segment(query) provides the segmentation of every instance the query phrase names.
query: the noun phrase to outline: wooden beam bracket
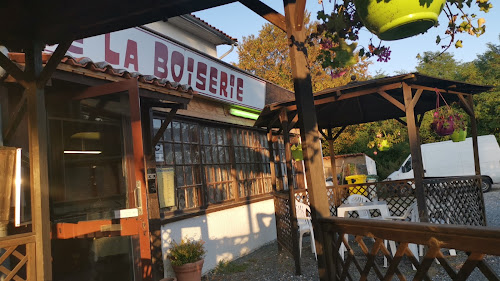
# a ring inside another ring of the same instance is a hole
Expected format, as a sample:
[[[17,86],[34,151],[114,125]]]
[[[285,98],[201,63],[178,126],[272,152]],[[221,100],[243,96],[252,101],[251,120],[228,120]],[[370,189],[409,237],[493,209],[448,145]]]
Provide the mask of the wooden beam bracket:
[[[22,85],[25,88],[29,87],[26,81],[27,81],[27,75],[12,61],[4,54],[0,51],[0,67],[4,68],[10,75],[16,79],[18,83]]]
[[[164,121],[158,131],[155,135],[152,141],[152,147],[155,147],[163,135],[166,129],[176,114],[176,113],[178,109],[179,108],[175,107],[173,108],[172,108],[166,117]]]
[[[285,17],[264,3],[258,0],[240,0],[239,2],[262,17],[282,30],[286,32],[286,26]]]
[[[378,91],[378,94],[384,98],[397,107],[404,112],[406,111],[405,107],[403,104],[393,97],[386,92],[384,91]]]
[[[69,40],[60,44],[59,44],[49,60],[43,69],[40,75],[37,80],[37,87],[40,88],[44,87],[47,82],[50,78],[53,72],[54,72],[64,56],[71,45],[73,41]]]

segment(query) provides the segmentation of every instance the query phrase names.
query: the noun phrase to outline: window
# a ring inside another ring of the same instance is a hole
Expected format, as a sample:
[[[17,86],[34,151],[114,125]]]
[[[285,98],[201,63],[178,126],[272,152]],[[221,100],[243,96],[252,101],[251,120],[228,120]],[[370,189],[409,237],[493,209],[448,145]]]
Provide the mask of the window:
[[[161,185],[158,189],[160,200],[160,205],[166,211],[173,211],[194,208],[218,203],[231,202],[240,197],[249,197],[270,192],[272,190],[270,174],[269,155],[265,133],[259,131],[191,121],[173,120],[168,126],[155,149],[158,179],[161,171]],[[153,135],[157,132],[163,122],[160,117],[153,119]],[[167,180],[169,171],[173,172],[173,180]],[[169,194],[175,194],[175,202],[168,199]]]
[[[267,146],[267,140],[265,134],[259,133],[254,131],[232,128],[233,143],[235,151],[236,170],[238,186],[238,192],[240,197],[245,197],[270,192],[272,188],[270,176],[269,153]]]
[[[410,172],[412,169],[412,159],[411,156],[403,166],[402,168],[402,172],[405,173]]]
[[[199,125],[194,123],[187,122],[173,121],[166,129],[162,138],[155,149],[155,154],[156,162],[158,167],[172,167],[174,172],[174,180],[176,203],[173,209],[182,209],[198,207],[202,205],[202,190],[200,151]],[[155,119],[153,122],[154,133],[155,135],[163,122],[159,119]],[[171,185],[163,188],[173,188]]]
[[[232,191],[233,187],[233,179],[231,175],[231,168],[230,153],[231,155],[230,145],[228,141],[228,131],[223,128],[218,128],[203,126],[202,129],[202,137],[203,141],[202,150],[202,156],[204,169],[205,181],[207,185],[207,195],[208,203],[213,203],[225,201],[229,199],[234,199],[234,195]]]

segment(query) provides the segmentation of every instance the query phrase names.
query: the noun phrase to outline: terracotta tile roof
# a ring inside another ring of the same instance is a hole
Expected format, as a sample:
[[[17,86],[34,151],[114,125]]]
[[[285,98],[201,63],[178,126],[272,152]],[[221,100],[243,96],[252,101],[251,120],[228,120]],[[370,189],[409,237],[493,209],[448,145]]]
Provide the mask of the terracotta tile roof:
[[[191,86],[182,84],[164,79],[160,79],[152,75],[144,75],[137,72],[130,72],[124,69],[119,69],[115,68],[106,62],[94,62],[89,58],[84,57],[82,58],[75,58],[67,54],[61,61],[62,64],[79,67],[95,72],[102,73],[128,79],[134,78],[138,79],[139,82],[180,92],[191,94],[195,93]],[[23,54],[13,53],[9,53],[10,59],[17,63],[24,64],[24,58]],[[44,63],[50,58],[51,54],[44,53],[43,59]]]
[[[137,78],[139,82],[151,84],[155,86],[162,87],[181,92],[189,93],[193,93],[194,91],[191,86],[170,81],[166,79],[160,79],[152,75],[144,75],[137,72],[130,72],[124,69],[117,69],[112,67],[109,63],[105,62],[94,62],[89,58],[84,57],[82,58],[75,58],[71,56],[67,55],[60,62],[68,65],[81,67],[95,72],[99,72],[109,74],[120,77],[129,79],[132,78]]]
[[[193,14],[188,14],[192,17],[202,22],[208,26],[209,27],[225,36],[229,39],[235,42],[239,41],[238,40],[237,38],[234,38],[230,36],[224,32],[217,28],[211,25],[202,19]]]

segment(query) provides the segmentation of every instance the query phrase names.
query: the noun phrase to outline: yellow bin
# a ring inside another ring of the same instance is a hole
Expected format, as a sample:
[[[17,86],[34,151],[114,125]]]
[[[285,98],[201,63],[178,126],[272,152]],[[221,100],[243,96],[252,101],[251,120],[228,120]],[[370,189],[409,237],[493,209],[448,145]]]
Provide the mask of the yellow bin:
[[[366,181],[367,175],[352,175],[350,176],[345,177],[345,178],[349,185],[350,184],[355,184],[366,183]],[[368,193],[366,189],[366,186],[350,186],[349,189],[349,193],[352,194],[357,194],[365,196],[368,196]]]

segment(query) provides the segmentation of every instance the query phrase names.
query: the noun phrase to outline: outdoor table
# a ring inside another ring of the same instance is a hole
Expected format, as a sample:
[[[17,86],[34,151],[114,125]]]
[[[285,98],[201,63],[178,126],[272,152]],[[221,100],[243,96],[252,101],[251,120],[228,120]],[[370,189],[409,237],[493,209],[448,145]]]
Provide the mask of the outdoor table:
[[[337,216],[340,217],[346,217],[349,211],[375,210],[379,210],[382,218],[390,216],[388,207],[386,202],[384,201],[374,201],[372,202],[367,202],[351,204],[344,204],[340,205],[337,209]]]
[[[348,217],[348,212],[353,211],[360,211],[367,210],[365,211],[375,210],[379,210],[381,214],[381,218],[384,218],[390,216],[389,210],[386,201],[375,201],[371,202],[356,203],[348,204],[344,204],[340,205],[337,209],[337,217]],[[344,258],[344,252],[346,249],[344,245],[345,244],[341,244],[340,250],[340,254],[343,260]],[[386,266],[386,260],[384,256],[384,266]],[[349,236],[345,235],[346,241],[348,241],[348,237]]]

